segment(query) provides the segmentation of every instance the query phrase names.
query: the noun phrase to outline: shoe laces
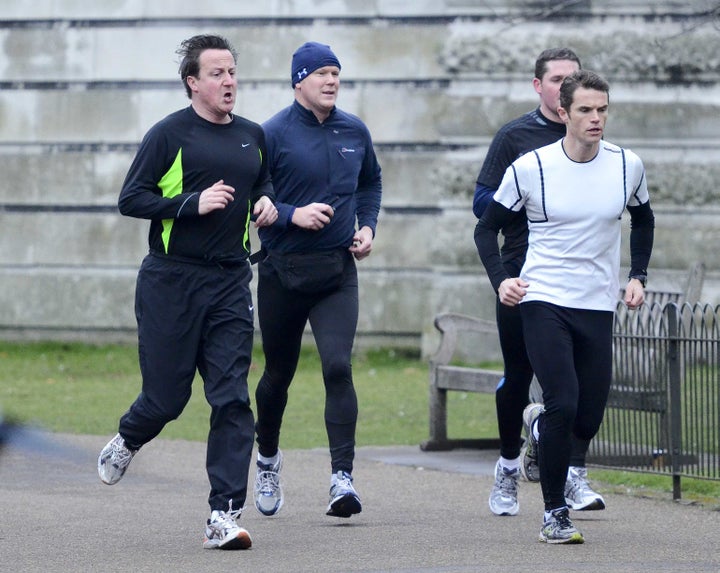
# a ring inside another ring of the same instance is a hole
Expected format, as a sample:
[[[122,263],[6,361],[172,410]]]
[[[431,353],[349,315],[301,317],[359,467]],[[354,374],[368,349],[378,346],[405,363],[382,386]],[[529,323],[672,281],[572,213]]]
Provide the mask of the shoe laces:
[[[508,473],[501,467],[496,475],[496,487],[504,494],[515,495],[517,487],[517,478],[518,470]]]
[[[267,470],[259,471],[256,475],[256,481],[257,489],[263,492],[273,492],[279,488],[279,473],[271,469],[272,470]]]
[[[127,464],[134,454],[125,444],[124,440],[121,438],[112,442],[111,449],[111,459],[113,464],[121,467]]]
[[[560,528],[565,529],[574,527],[571,520],[570,521],[569,512],[567,508],[562,508],[552,512],[551,515],[555,522]]]
[[[354,491],[352,483],[352,476],[346,472],[341,471],[336,474],[337,475],[337,479],[336,483],[332,486],[331,491],[345,490]]]
[[[217,531],[222,531],[222,535],[226,535],[229,530],[235,529],[238,527],[235,514],[222,511],[218,511],[209,524],[211,527]]]
[[[584,468],[574,468],[570,470],[570,476],[571,492],[578,492],[582,494],[592,491],[586,477],[588,471]]]
[[[240,518],[244,508],[240,508],[235,510],[232,509],[232,499],[229,502],[229,509],[226,511],[218,510],[214,517],[210,521],[210,525],[222,529],[225,533],[230,529],[234,529],[239,527],[237,522]]]
[[[244,506],[237,509],[233,510],[232,505],[233,507],[233,501],[231,498],[228,503],[228,511],[224,513],[236,523],[240,518],[244,509]]]

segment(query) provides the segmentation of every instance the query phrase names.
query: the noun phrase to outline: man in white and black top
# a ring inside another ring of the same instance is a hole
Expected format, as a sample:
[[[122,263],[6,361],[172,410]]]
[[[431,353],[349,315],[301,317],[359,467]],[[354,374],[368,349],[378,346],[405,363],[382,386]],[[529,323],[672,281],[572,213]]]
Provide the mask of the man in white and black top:
[[[495,480],[488,499],[490,510],[497,516],[511,516],[519,513],[518,484],[521,475],[531,482],[539,482],[538,462],[528,455],[522,437],[524,410],[528,404],[529,391],[534,373],[526,352],[519,306],[508,306],[496,301],[496,320],[503,361],[503,378],[496,388],[495,397],[500,449],[495,469]],[[508,167],[523,154],[560,140],[566,133],[566,128],[558,114],[560,87],[564,78],[582,67],[577,53],[566,47],[544,49],[537,57],[532,85],[539,97],[539,104],[537,108],[507,123],[498,131],[489,147],[477,179],[473,202],[473,211],[479,220],[498,188]],[[565,490],[567,505],[574,510],[601,510],[605,508],[604,498],[590,486],[587,478],[586,453],[591,442],[574,437]],[[520,209],[500,231],[503,236],[501,255],[504,266],[510,276],[518,276],[525,261],[528,238],[528,227],[525,209]]]
[[[508,168],[495,196],[476,227],[475,240],[481,259],[501,303],[509,306],[520,305],[525,341],[531,363],[543,390],[544,406],[529,404],[524,416],[530,439],[528,455],[537,455],[546,514],[539,539],[551,543],[582,543],[584,539],[569,518],[564,492],[573,435],[588,441],[596,434],[602,420],[611,380],[612,354],[612,326],[619,288],[621,217],[626,207],[631,215],[631,270],[623,301],[631,310],[644,303],[644,288],[654,235],[654,217],[650,204],[643,164],[638,155],[602,140],[609,107],[608,82],[593,72],[582,70],[569,75],[561,84],[559,116],[566,125],[566,136],[558,142],[523,155]],[[527,258],[518,277],[510,277],[502,263],[497,242],[498,231],[520,209],[525,208],[529,231]]]

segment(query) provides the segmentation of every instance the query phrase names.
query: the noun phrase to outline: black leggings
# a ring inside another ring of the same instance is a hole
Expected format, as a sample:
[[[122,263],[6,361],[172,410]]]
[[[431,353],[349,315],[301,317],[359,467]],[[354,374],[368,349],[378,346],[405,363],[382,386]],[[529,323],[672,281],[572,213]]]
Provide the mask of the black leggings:
[[[539,465],[542,491],[546,510],[565,506],[564,488],[569,462],[573,434],[583,440],[591,440],[598,431],[603,417],[612,375],[612,312],[566,308],[547,303],[534,301],[520,304],[523,327],[528,354],[543,391],[545,413],[540,419]]]
[[[357,399],[352,379],[351,354],[358,321],[358,286],[356,266],[352,257],[348,252],[341,286],[335,290],[317,294],[306,294],[285,289],[268,261],[261,263],[258,272],[258,314],[266,365],[256,391],[257,420],[256,427],[258,448],[260,455],[273,456],[279,447],[282,419],[288,399],[288,389],[296,372],[304,329],[309,319],[322,364],[322,372],[325,389],[325,407],[324,416],[330,451],[332,472],[343,471],[351,473],[353,468],[356,424],[358,413]]]
[[[500,444],[500,455],[507,459],[514,459],[519,456],[522,440],[522,413],[528,402],[528,395],[533,376],[533,370],[526,352],[519,305],[511,307],[503,304],[497,300],[496,315],[497,324],[504,365],[504,376],[497,388],[495,396]]]
[[[501,303],[496,298],[496,318],[504,365],[504,376],[497,388],[495,396],[500,444],[500,455],[508,460],[516,459],[519,455],[522,442],[522,413],[528,402],[529,390],[534,373],[525,346],[520,305],[510,307]],[[584,467],[586,455],[590,442],[573,435],[570,465]]]

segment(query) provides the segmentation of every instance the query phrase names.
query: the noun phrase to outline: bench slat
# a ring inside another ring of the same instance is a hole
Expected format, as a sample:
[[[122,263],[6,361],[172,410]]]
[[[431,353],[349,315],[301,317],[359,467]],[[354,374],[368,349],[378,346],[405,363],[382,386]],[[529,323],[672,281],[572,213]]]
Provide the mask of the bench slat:
[[[454,366],[438,366],[437,371],[436,386],[441,389],[459,391],[486,393],[494,393],[499,382],[503,376],[502,372],[492,370]]]

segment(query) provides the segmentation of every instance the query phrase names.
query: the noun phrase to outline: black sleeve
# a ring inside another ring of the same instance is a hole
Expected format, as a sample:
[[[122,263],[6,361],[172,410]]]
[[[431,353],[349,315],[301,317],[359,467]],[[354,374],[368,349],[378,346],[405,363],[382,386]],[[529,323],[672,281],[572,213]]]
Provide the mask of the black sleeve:
[[[651,256],[654,239],[654,232],[655,222],[654,215],[649,202],[643,204],[628,208],[631,218],[630,244],[631,266],[630,275],[647,275],[647,269]]]
[[[170,171],[180,152],[179,144],[170,145],[166,125],[162,123],[152,127],[143,138],[125,178],[118,200],[118,208],[122,215],[138,218],[157,220],[199,216],[199,192],[181,192],[168,197],[164,196],[160,188],[160,183],[164,176]]]
[[[261,127],[258,125],[256,136],[260,152],[261,162],[261,169],[252,191],[252,196],[251,201],[253,205],[263,196],[267,196],[275,204],[276,198],[272,183],[268,163],[268,155],[265,137],[265,134]]]
[[[497,239],[499,231],[511,220],[516,213],[494,200],[486,208],[475,229],[474,238],[478,253],[487,273],[489,279],[496,293],[501,282],[510,277],[503,266]]]

